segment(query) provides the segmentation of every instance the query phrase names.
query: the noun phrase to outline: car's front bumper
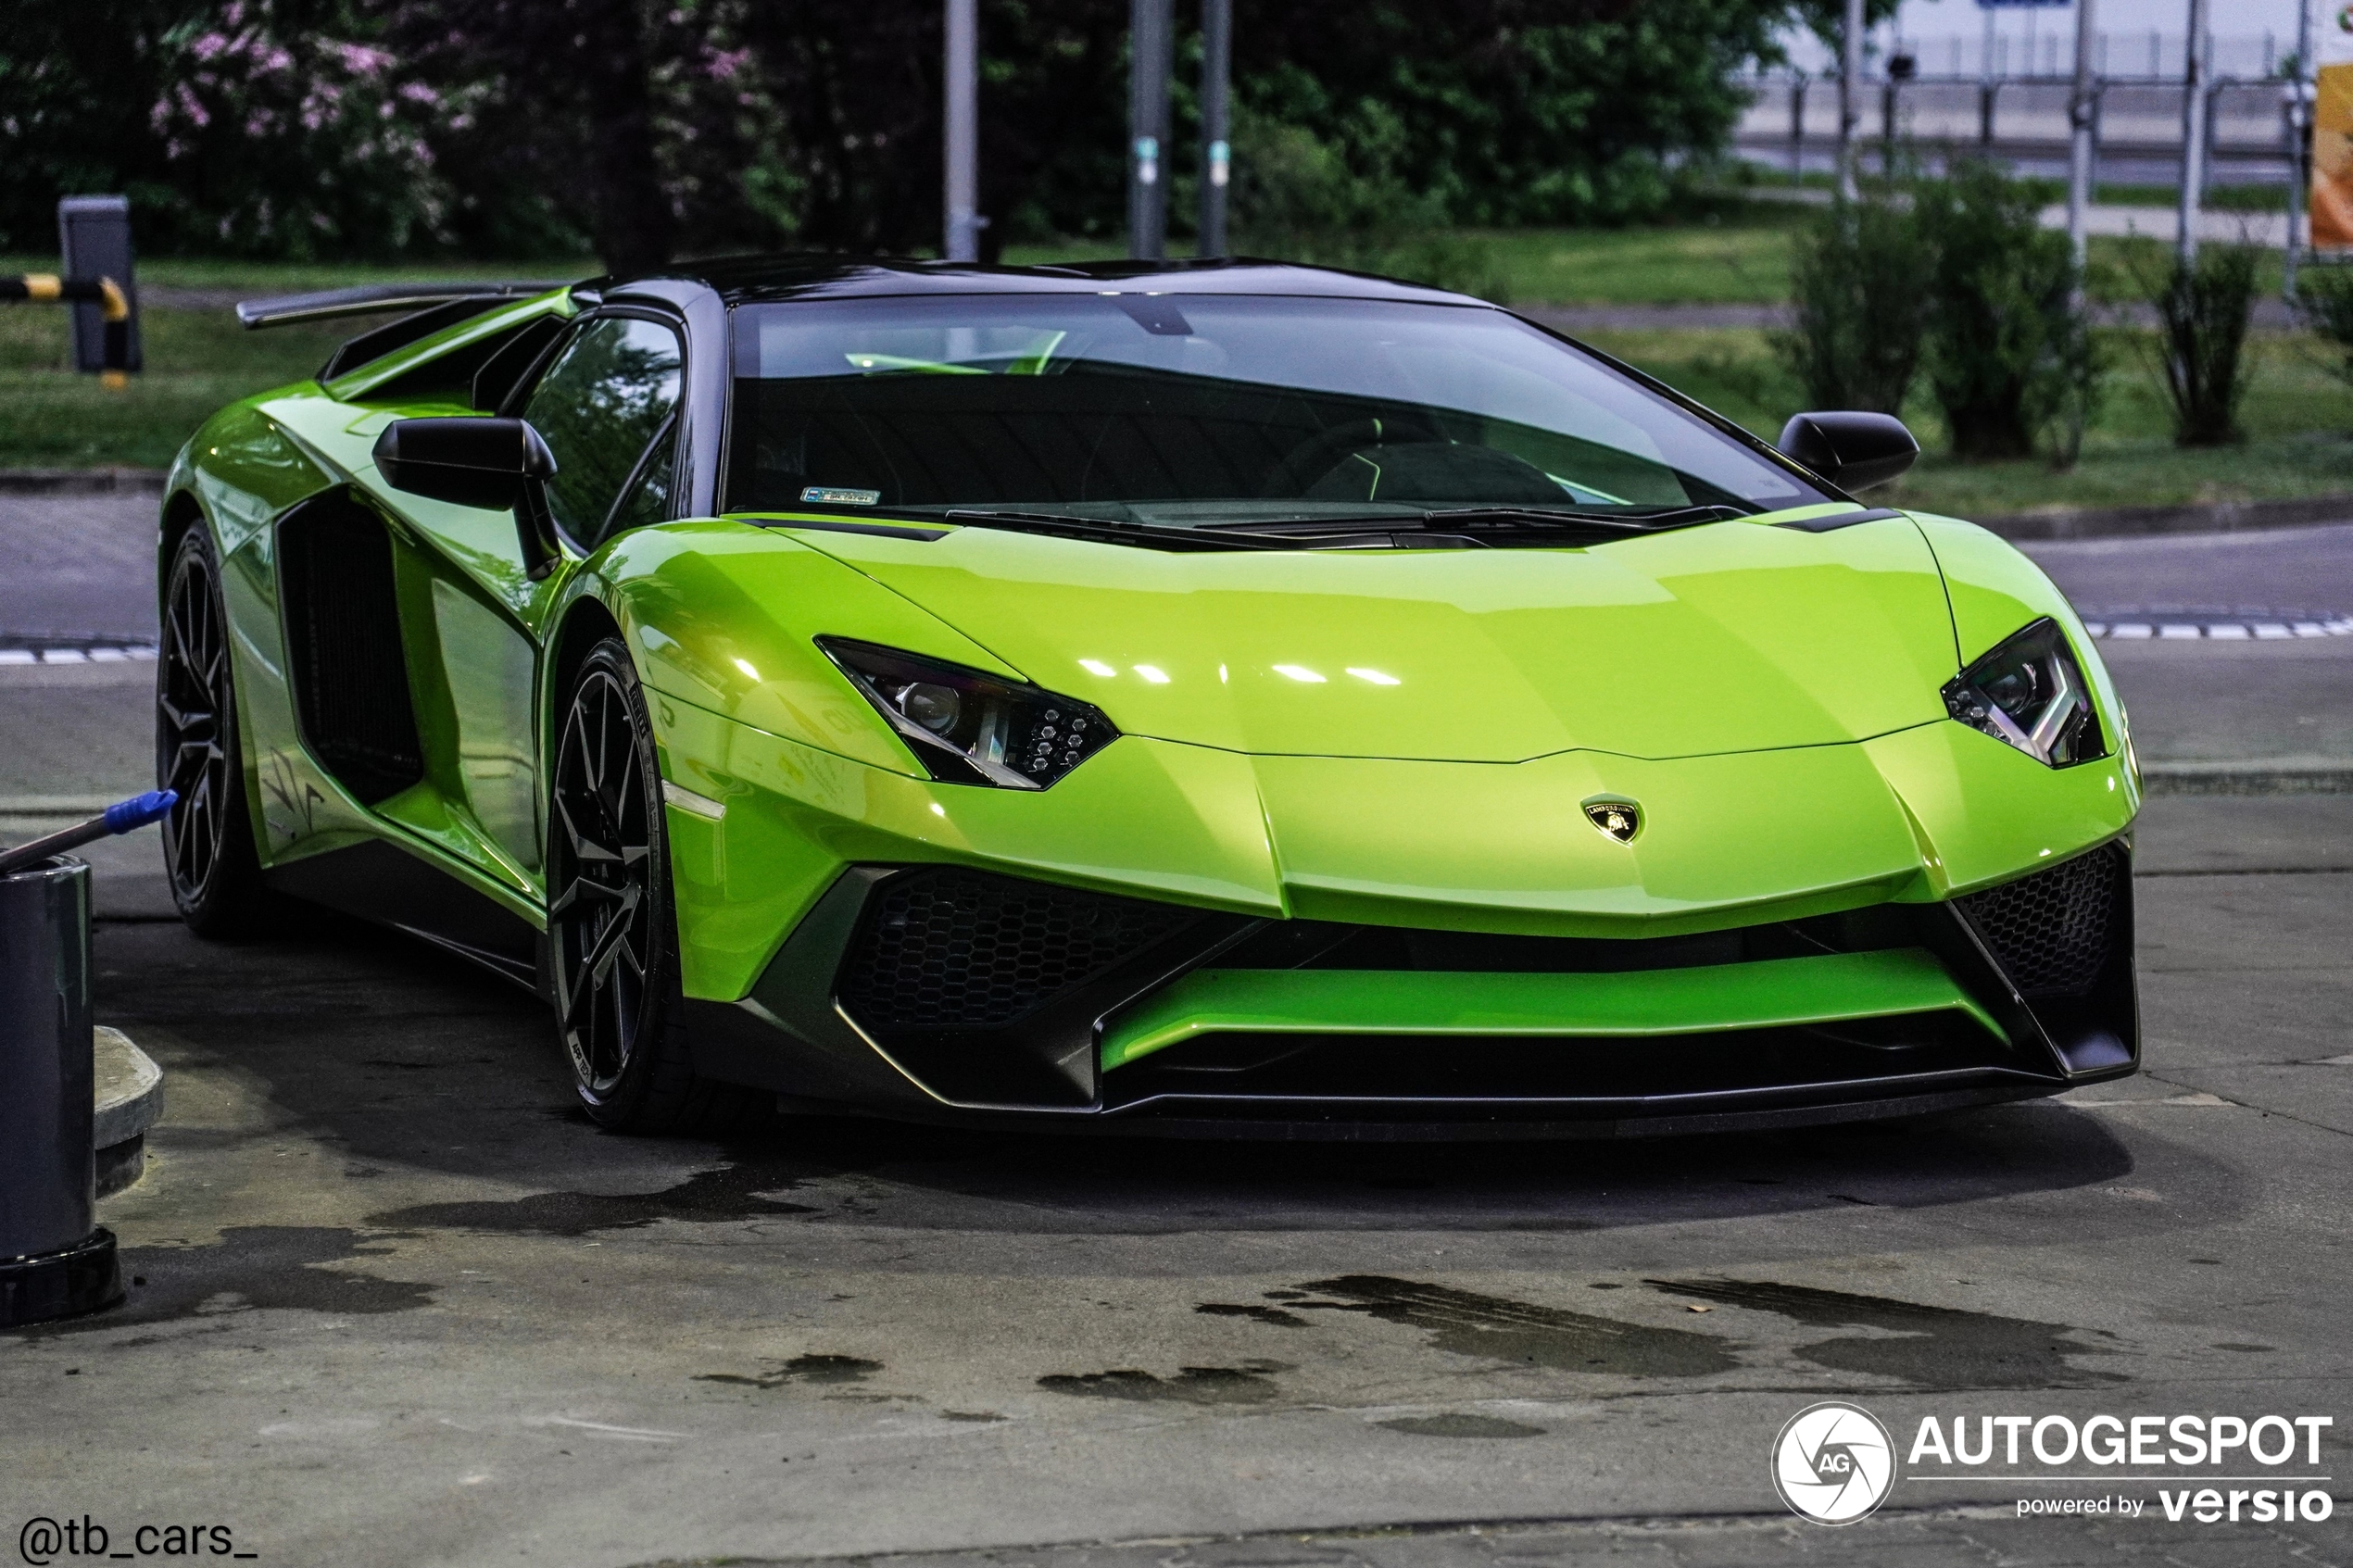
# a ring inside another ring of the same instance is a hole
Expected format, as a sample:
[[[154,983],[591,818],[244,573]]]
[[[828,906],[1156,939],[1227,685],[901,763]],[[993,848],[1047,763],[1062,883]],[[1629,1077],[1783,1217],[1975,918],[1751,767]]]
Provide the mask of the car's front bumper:
[[[2120,840],[1990,892],[1946,903],[1899,904],[1683,937],[1609,940],[1499,936],[1242,917],[1114,897],[944,866],[861,867],[845,873],[741,1002],[692,1004],[698,1067],[714,1076],[767,1086],[805,1103],[927,1120],[1290,1137],[1619,1135],[1845,1120],[2030,1097],[2133,1072],[2138,1056],[2128,847]]]
[[[1856,745],[1653,761],[1579,751],[1512,765],[1253,756],[1127,736],[1043,795],[938,784],[850,761],[678,705],[661,716],[667,776],[727,805],[724,819],[670,813],[688,995],[701,1069],[814,1103],[925,1119],[1316,1136],[1606,1134],[1836,1120],[2043,1094],[2132,1070],[2136,1060],[2127,848],[2138,783],[2118,759],[2055,771],[1958,724],[1932,723]],[[2111,857],[2099,972],[2038,997],[2007,973],[2044,928],[1995,931],[1960,911],[2089,856]],[[1028,955],[1064,980],[1013,1008],[955,985],[903,1008],[893,1002],[1001,942],[1007,901],[1061,935]],[[945,876],[968,884],[925,906],[962,935],[877,967],[877,931],[908,928],[908,893]],[[1595,793],[1640,801],[1645,823],[1630,846],[1597,832],[1579,805]],[[1138,939],[1071,957],[1072,921],[1126,922]],[[1281,944],[1323,943],[1334,933],[1364,932],[1350,952],[1285,960]],[[1822,933],[1842,922],[1873,928],[1856,942]]]

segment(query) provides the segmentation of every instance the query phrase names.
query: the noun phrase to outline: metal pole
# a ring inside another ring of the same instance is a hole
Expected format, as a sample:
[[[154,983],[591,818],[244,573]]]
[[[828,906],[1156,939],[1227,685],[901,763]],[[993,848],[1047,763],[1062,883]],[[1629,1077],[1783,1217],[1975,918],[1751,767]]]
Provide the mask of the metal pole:
[[[2095,45],[2095,0],[2076,0],[2078,9],[2072,90],[2069,107],[2071,136],[2068,230],[2079,286],[2087,255],[2087,209],[2093,194],[2095,146],[2095,98],[2094,53]]]
[[[2187,34],[2184,52],[2183,156],[2178,210],[2177,258],[2184,268],[2195,264],[2197,252],[2196,220],[2202,206],[2208,101],[2205,90],[2205,42],[2208,30],[2208,0],[2188,0]]]
[[[1864,0],[1845,0],[1841,43],[1840,125],[1838,150],[1838,191],[1842,199],[1851,201],[1856,197],[1856,135],[1861,118],[1861,82],[1864,32]]]
[[[977,167],[977,95],[976,0],[946,0],[945,36],[945,257],[953,262],[970,262],[978,260]]]
[[[1202,0],[1202,45],[1201,113],[1203,150],[1197,251],[1202,257],[1220,257],[1227,253],[1227,211],[1230,171],[1229,98],[1231,40],[1231,0]]]
[[[2296,298],[2297,269],[2305,238],[2305,206],[2309,184],[2314,69],[2313,52],[2312,0],[2299,0],[2296,70],[2287,87],[2286,129],[2291,144],[2289,150],[2290,184],[2287,231],[2284,260],[2284,295],[2292,302]]]
[[[1793,82],[1791,92],[1791,171],[1793,185],[1802,185],[1804,173],[1805,113],[1808,79],[1801,72]]]
[[[1132,258],[1158,260],[1165,257],[1166,187],[1164,173],[1167,132],[1172,30],[1171,0],[1131,0],[1131,110],[1129,160],[1129,252]]]

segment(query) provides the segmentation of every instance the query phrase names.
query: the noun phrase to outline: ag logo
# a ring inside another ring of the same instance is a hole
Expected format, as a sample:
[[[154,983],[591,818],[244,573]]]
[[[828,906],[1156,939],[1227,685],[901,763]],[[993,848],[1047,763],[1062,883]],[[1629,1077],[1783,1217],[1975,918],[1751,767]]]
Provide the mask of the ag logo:
[[[1603,834],[1619,843],[1629,843],[1641,829],[1640,808],[1632,801],[1605,797],[1594,797],[1582,802],[1582,809],[1591,822]]]
[[[1782,1500],[1793,1512],[1813,1522],[1830,1525],[1846,1524],[1867,1516],[1884,1501],[1894,1477],[1894,1445],[1885,1427],[1866,1411],[1844,1402],[1826,1401],[1802,1410],[1780,1429],[1773,1449],[1773,1478]]]

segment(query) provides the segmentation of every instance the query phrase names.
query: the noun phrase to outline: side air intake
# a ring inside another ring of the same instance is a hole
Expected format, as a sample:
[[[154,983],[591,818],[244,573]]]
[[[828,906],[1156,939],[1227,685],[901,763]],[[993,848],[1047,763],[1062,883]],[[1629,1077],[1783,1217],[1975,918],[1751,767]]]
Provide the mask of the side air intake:
[[[363,804],[375,805],[421,781],[423,771],[397,610],[393,548],[382,518],[344,495],[332,495],[299,508],[281,522],[278,541],[280,584],[297,712],[304,741],[318,762]]]

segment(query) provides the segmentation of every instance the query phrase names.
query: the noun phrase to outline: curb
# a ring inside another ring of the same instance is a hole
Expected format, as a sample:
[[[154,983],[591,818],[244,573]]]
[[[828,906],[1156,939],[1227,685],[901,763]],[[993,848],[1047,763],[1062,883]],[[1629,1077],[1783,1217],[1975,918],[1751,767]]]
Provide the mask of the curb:
[[[2236,760],[2144,762],[2141,767],[2145,796],[2183,796],[2251,795],[2268,796],[2353,794],[2353,761],[2321,759],[2289,759],[2268,762]]]
[[[103,1198],[134,1184],[145,1172],[144,1135],[159,1120],[163,1110],[163,1074],[160,1068],[119,1030],[100,1025],[94,1030],[94,1130],[97,1195]]]
[[[0,470],[0,495],[58,495],[161,494],[168,476],[166,470],[120,467],[90,470],[40,469]]]
[[[2153,534],[2221,533],[2353,521],[2353,494],[2303,498],[2099,509],[2056,509],[1975,519],[1982,526],[2010,541],[2050,541]]]

